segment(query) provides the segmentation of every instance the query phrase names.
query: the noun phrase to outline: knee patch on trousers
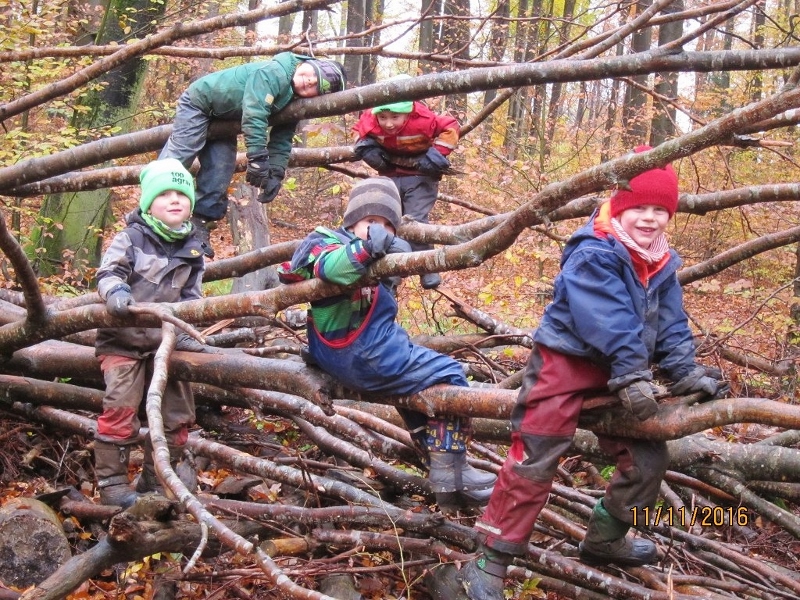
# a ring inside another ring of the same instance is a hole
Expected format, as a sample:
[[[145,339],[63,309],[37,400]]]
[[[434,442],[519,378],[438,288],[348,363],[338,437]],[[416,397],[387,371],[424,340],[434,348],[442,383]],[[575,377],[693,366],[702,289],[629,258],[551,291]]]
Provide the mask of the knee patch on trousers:
[[[543,436],[523,433],[515,440],[514,444],[522,444],[523,455],[519,459],[513,470],[520,476],[537,482],[550,482],[555,475],[560,459],[568,450],[572,442],[572,437],[557,437]]]

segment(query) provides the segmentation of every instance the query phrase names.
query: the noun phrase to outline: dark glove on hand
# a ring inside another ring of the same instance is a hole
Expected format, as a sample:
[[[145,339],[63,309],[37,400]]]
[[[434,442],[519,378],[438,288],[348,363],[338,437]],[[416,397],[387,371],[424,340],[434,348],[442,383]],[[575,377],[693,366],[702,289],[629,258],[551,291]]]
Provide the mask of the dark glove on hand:
[[[220,348],[202,343],[195,339],[185,332],[180,332],[176,337],[176,343],[175,350],[182,351],[215,354],[221,354],[225,353],[223,348]]]
[[[719,380],[715,377],[709,375],[709,372],[704,366],[696,365],[690,373],[682,378],[670,388],[670,392],[674,395],[678,396],[701,392],[712,398],[722,397],[729,391],[729,387],[726,383],[721,385]],[[713,369],[710,373],[716,375]]]
[[[364,247],[372,258],[377,259],[383,258],[389,250],[395,238],[395,235],[379,224],[373,223],[368,226],[368,238],[364,243]]]
[[[658,409],[658,405],[655,399],[653,385],[646,381],[638,380],[618,390],[616,393],[621,400],[625,408],[641,421],[648,419],[657,413]]]
[[[258,188],[264,188],[266,183],[270,177],[270,171],[269,152],[265,149],[259,151],[249,152],[246,154],[248,162],[246,173],[246,182]]]
[[[380,173],[390,170],[391,164],[385,151],[373,138],[365,138],[356,143],[354,150],[356,156],[368,165]]]
[[[176,342],[175,349],[179,351],[196,352],[204,352],[206,346],[192,337],[187,332],[179,332],[176,337]]]
[[[413,250],[409,243],[405,240],[396,236],[395,236],[390,246],[387,251],[387,254],[402,253],[412,252]]]
[[[440,175],[450,168],[450,161],[438,150],[433,146],[429,148],[424,156],[420,158],[417,164],[417,169],[422,173],[428,175]]]
[[[270,176],[269,178],[262,187],[262,191],[258,196],[257,200],[262,203],[269,203],[273,201],[280,191],[282,186],[282,182],[285,176],[285,169],[282,167],[273,167],[270,172]]]
[[[130,315],[129,306],[135,303],[131,293],[131,288],[126,284],[120,284],[112,289],[107,296],[106,301],[106,308],[108,313],[116,317],[126,317]]]

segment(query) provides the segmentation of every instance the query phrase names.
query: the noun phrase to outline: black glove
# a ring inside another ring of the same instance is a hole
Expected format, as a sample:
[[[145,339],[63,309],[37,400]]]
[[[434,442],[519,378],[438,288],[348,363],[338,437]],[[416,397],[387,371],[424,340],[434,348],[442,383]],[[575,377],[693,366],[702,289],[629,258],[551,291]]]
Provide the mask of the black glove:
[[[392,241],[386,253],[388,254],[413,252],[413,250],[407,241],[399,237],[395,236]],[[397,289],[402,282],[403,277],[399,276],[390,276],[381,280],[394,295]]]
[[[175,349],[179,351],[195,352],[213,354],[224,354],[229,349],[204,344],[198,341],[185,332],[180,332],[176,337],[176,342]]]
[[[372,258],[377,259],[383,258],[388,252],[396,236],[381,225],[373,223],[368,226],[368,238],[364,243],[364,247]]]
[[[390,246],[387,251],[387,254],[412,252],[413,250],[409,243],[405,240],[396,236],[395,236]]]
[[[262,203],[269,203],[273,201],[280,191],[282,186],[282,182],[285,176],[285,169],[282,167],[272,167],[270,170],[270,176],[262,186],[262,191],[257,198],[258,201]]]
[[[185,332],[179,332],[176,337],[176,342],[175,349],[179,351],[196,352],[204,352],[206,346],[202,343],[198,341]]]
[[[438,150],[433,146],[428,149],[426,153],[417,163],[416,167],[421,173],[434,176],[443,174],[446,170],[450,168],[450,161]]]
[[[718,372],[720,379],[723,374],[719,370],[714,368],[708,369],[700,365],[696,365],[689,374],[683,377],[671,387],[670,392],[674,395],[678,396],[701,392],[712,398],[717,398],[722,397],[730,390],[727,384],[720,382],[716,376]]]
[[[642,380],[637,380],[618,390],[616,393],[621,400],[625,408],[641,421],[648,419],[657,413],[658,409],[658,405],[654,395],[654,388],[650,382]]]
[[[271,169],[269,159],[269,152],[265,149],[246,153],[248,164],[246,174],[246,182],[256,187],[263,189],[270,177],[270,173]]]
[[[382,147],[372,138],[365,138],[356,143],[354,150],[356,156],[368,165],[380,173],[391,169],[391,163],[389,162],[388,155]]]
[[[131,288],[126,284],[120,284],[111,289],[106,298],[106,308],[108,313],[116,317],[126,317],[130,315],[129,306],[135,303],[131,293]]]

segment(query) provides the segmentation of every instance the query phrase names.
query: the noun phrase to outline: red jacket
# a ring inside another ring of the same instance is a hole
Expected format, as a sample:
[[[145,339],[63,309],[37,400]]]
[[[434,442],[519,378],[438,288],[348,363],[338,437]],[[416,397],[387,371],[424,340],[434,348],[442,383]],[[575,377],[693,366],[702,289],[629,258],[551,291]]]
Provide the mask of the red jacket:
[[[376,117],[371,110],[364,111],[352,130],[356,133],[356,141],[369,137],[374,139],[389,153],[391,162],[396,165],[396,174],[419,173],[412,166],[412,161],[402,160],[424,154],[432,145],[446,157],[455,147],[459,140],[460,125],[456,119],[446,114],[438,115],[421,102],[414,102],[412,111],[409,115],[409,119],[398,133],[389,135],[379,125]],[[391,172],[381,174],[392,176]]]

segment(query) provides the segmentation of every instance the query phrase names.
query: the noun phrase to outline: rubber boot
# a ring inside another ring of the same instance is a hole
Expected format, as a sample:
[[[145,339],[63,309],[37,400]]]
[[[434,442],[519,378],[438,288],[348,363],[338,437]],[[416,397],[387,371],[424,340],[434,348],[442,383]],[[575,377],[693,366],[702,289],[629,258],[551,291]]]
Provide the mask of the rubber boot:
[[[443,512],[471,506],[484,506],[488,503],[492,493],[494,484],[497,478],[494,474],[476,469],[468,464],[466,452],[430,452],[431,465],[428,478],[435,494],[437,503]]]
[[[158,478],[155,470],[152,444],[149,438],[145,441],[145,449],[142,470],[136,481],[135,489],[139,494],[154,493],[165,495],[165,489]],[[181,481],[190,492],[195,493],[198,483],[197,474],[193,459],[184,455],[184,446],[169,448],[171,465]]]
[[[420,281],[422,289],[435,289],[441,284],[442,280],[441,276],[437,273],[427,273],[420,276]]]
[[[193,215],[190,219],[190,222],[194,225],[195,236],[202,246],[204,254],[209,258],[214,258],[215,252],[210,241],[210,230],[216,227],[216,223],[213,221],[209,221],[197,215]]]
[[[477,551],[479,555],[477,559],[467,563],[461,574],[462,584],[469,600],[504,600],[504,580],[508,566],[512,563],[514,556],[510,554],[499,552],[480,544]]]
[[[426,587],[433,600],[504,600],[504,580],[508,566],[513,560],[513,555],[495,551],[481,544],[478,548],[478,556],[465,564],[464,568],[458,570],[453,563],[443,565],[430,571],[425,578]]]
[[[95,441],[94,447],[95,461],[95,473],[100,494],[100,500],[102,504],[128,508],[135,502],[138,496],[130,484],[128,477],[128,465],[130,453],[130,446],[121,446],[105,442]]]
[[[607,512],[602,499],[595,506],[587,528],[587,532],[583,541],[579,545],[579,557],[582,562],[591,565],[602,565],[613,563],[619,566],[640,566],[656,562],[658,558],[655,544],[649,540],[641,538],[626,538],[630,526]]]

